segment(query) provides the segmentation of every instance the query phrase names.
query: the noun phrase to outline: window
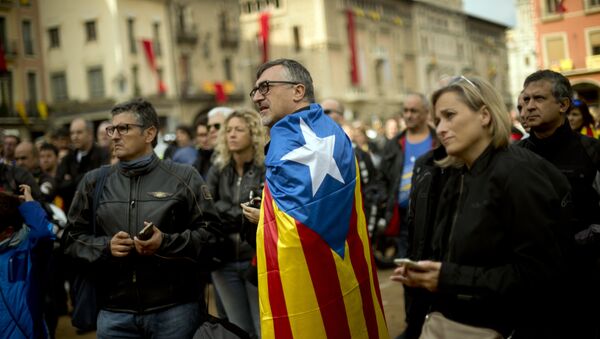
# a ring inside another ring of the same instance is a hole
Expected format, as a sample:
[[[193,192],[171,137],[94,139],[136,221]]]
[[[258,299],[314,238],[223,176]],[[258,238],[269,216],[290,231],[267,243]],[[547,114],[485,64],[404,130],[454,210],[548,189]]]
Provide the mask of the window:
[[[225,58],[224,58],[223,62],[225,77],[226,80],[230,80],[230,82],[233,78],[233,74],[231,58],[227,57]]]
[[[127,26],[128,38],[130,47],[130,51],[133,55],[137,53],[137,47],[135,39],[135,34],[134,30],[135,26],[135,22],[133,18],[128,18],[127,21]]]
[[[139,84],[138,73],[138,67],[137,65],[133,65],[131,68],[133,87],[134,96],[140,96],[141,92]]]
[[[302,46],[301,33],[300,26],[294,26],[293,29],[294,49],[295,52],[299,52],[302,50]]]
[[[57,27],[53,27],[48,29],[49,39],[49,47],[52,48],[59,48],[60,46],[60,39],[59,28]]]
[[[591,55],[600,55],[600,30],[595,30],[597,31],[592,31],[588,33],[590,48]]]
[[[68,100],[67,84],[66,79],[66,74],[63,72],[57,72],[51,74],[50,78],[51,86],[52,97],[54,102],[58,102]]]
[[[104,98],[105,95],[104,90],[104,86],[102,68],[100,67],[94,67],[88,69],[88,80],[89,98]]]
[[[557,13],[557,0],[545,0],[545,13],[548,14],[552,14]]]
[[[153,25],[153,49],[156,56],[161,56],[162,54],[161,50],[160,37],[160,22],[154,22]]]
[[[280,8],[282,0],[250,0],[246,1],[241,1],[241,13],[252,13],[259,12],[266,9],[273,8]]]
[[[586,3],[586,9],[595,8],[600,8],[600,0],[587,0]]]
[[[96,25],[96,21],[95,20],[85,21],[85,23],[86,41],[90,42],[91,41],[96,41],[97,39]]]
[[[12,108],[13,107],[12,84],[12,71],[7,71],[0,75],[0,116],[14,115]]]
[[[547,62],[546,66],[559,65],[561,60],[566,59],[566,45],[565,41],[564,36],[551,36],[545,38],[546,52]]]
[[[33,55],[34,53],[33,40],[33,34],[32,25],[31,21],[25,19],[22,23],[22,31],[23,39],[24,51],[25,55]]]
[[[37,74],[34,72],[28,72],[27,75],[28,96],[27,105],[27,111],[31,113],[33,112],[37,112],[38,91],[37,90]]]

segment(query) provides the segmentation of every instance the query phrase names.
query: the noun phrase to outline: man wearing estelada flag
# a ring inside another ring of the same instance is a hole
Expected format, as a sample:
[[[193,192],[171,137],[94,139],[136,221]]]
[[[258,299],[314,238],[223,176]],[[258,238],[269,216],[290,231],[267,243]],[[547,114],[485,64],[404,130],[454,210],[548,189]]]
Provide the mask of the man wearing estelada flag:
[[[314,104],[314,91],[311,76],[303,66],[294,60],[278,59],[266,63],[259,67],[255,86],[250,95],[260,111],[264,125],[270,128],[270,142],[265,161],[267,171],[257,235],[258,275],[262,338],[389,338],[387,330],[376,271],[373,262],[363,210],[359,176],[351,142],[339,126],[323,113],[321,106]]]

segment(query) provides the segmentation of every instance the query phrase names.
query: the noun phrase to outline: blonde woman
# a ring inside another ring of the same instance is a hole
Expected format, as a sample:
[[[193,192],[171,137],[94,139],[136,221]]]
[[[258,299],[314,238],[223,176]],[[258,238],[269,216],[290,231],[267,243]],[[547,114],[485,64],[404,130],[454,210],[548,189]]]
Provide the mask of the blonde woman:
[[[495,330],[500,337],[527,338],[550,338],[558,335],[554,328],[560,308],[552,308],[557,302],[552,291],[564,271],[562,236],[567,216],[569,184],[554,166],[527,150],[508,146],[511,128],[510,117],[505,111],[502,99],[490,84],[481,79],[460,76],[432,95],[436,124],[436,132],[443,146],[418,161],[415,166],[409,214],[410,258],[417,261],[417,265],[400,264],[391,279],[403,283],[407,288],[411,307],[407,309],[407,338],[418,338],[426,313],[438,312],[448,319],[465,324]],[[425,320],[423,334],[432,323]]]
[[[255,254],[253,247],[248,242],[252,243],[255,239],[256,219],[245,217],[245,213],[258,214],[258,208],[246,208],[247,203],[254,198],[260,198],[265,175],[264,156],[265,133],[258,113],[248,110],[235,110],[226,118],[217,138],[215,163],[211,168],[207,176],[207,181],[222,221],[222,230],[229,235],[235,245],[231,260],[222,268],[212,273],[212,278],[218,293],[221,298],[229,320],[249,333],[254,338],[260,334],[259,325],[258,288],[247,279],[247,272],[252,271],[252,260]],[[242,206],[249,211],[243,211]]]

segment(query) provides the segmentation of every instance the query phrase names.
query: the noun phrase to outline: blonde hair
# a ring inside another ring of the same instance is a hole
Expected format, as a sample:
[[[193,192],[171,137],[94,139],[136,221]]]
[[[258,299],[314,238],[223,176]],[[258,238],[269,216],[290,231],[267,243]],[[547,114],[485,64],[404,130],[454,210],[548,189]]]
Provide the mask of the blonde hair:
[[[492,139],[492,144],[495,149],[503,148],[508,146],[511,132],[511,123],[509,113],[505,110],[505,106],[500,95],[488,81],[478,77],[468,77],[461,76],[453,79],[445,86],[437,90],[433,93],[431,102],[434,108],[437,102],[442,95],[449,92],[456,93],[461,101],[468,106],[471,110],[476,112],[484,106],[485,106],[490,114],[490,123],[487,127],[489,133]],[[442,167],[459,167],[465,164],[463,161],[456,157],[448,155],[447,157],[435,162]]]
[[[215,147],[216,154],[214,165],[220,170],[221,170],[231,163],[232,155],[227,146],[226,137],[226,131],[230,120],[237,117],[244,120],[250,132],[250,136],[252,141],[253,153],[253,161],[256,166],[264,166],[264,156],[265,134],[265,130],[262,124],[260,115],[255,111],[247,109],[237,109],[228,115],[224,122],[224,126],[220,128],[217,139],[217,143]]]

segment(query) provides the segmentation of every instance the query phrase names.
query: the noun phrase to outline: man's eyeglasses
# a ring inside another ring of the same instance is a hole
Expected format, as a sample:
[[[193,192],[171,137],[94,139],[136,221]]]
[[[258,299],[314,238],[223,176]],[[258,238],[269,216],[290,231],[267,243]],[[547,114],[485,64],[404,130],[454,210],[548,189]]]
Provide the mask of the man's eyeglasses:
[[[274,84],[288,84],[295,85],[300,84],[299,82],[285,81],[272,81],[266,80],[259,83],[258,86],[254,87],[249,94],[251,98],[253,98],[257,91],[262,95],[266,95],[270,90],[270,86]]]
[[[207,125],[207,129],[209,130],[213,127],[217,130],[219,130],[221,126],[221,124],[219,123],[214,123],[216,124],[211,124]]]
[[[120,135],[126,135],[131,127],[139,127],[141,128],[145,126],[138,124],[118,124],[120,125],[106,127],[106,132],[108,136],[113,136],[116,130]]]

